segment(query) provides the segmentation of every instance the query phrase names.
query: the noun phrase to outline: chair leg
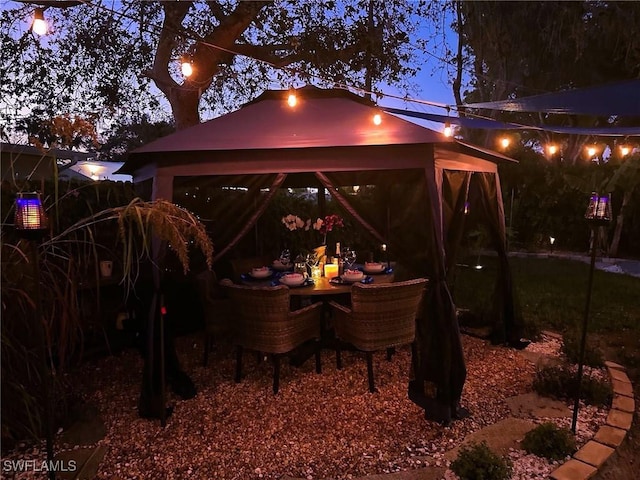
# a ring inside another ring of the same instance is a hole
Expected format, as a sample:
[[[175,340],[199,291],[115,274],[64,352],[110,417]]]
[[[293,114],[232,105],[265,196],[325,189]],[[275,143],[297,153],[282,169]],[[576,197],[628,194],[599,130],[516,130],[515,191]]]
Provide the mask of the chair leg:
[[[396,353],[396,351],[394,347],[387,348],[386,355],[387,361],[391,361],[392,360],[392,356]]]
[[[242,357],[243,349],[242,345],[238,345],[236,351],[236,368],[235,381],[236,383],[240,383],[241,379],[242,361]]]
[[[315,355],[316,369],[316,373],[321,373],[321,355],[320,342],[316,340],[315,345]]]
[[[369,388],[370,393],[374,393],[375,391],[374,381],[373,366],[372,352],[366,352],[367,368]]]
[[[336,367],[339,371],[340,370],[342,369],[341,352],[341,348],[339,343],[337,343],[336,346]]]
[[[273,355],[274,374],[273,379],[273,393],[277,395],[279,388],[280,365],[280,356],[278,355]]]

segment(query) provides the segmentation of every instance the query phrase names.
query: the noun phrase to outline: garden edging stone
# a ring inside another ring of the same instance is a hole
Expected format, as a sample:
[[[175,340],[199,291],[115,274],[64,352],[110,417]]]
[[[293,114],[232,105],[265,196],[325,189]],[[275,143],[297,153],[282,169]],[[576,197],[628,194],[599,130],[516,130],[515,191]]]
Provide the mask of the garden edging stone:
[[[623,366],[610,362],[604,362],[612,382],[614,394],[614,403],[616,398],[625,398],[625,407],[630,408],[631,412],[619,410],[613,404],[606,421],[606,425],[601,426],[595,436],[573,455],[572,459],[566,462],[550,474],[550,478],[557,480],[585,480],[593,476],[598,470],[615,451],[625,438],[631,426],[635,409],[635,403],[630,381]]]

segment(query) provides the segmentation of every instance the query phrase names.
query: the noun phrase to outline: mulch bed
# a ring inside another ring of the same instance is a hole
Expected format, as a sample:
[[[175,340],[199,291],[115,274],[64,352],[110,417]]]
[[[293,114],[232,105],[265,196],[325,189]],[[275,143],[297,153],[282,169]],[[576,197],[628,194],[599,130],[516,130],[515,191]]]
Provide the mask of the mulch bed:
[[[386,362],[384,351],[374,355],[377,393],[368,393],[365,357],[357,352],[343,353],[343,370],[336,370],[334,352],[324,351],[322,357],[323,373],[316,375],[312,357],[299,368],[282,362],[280,393],[273,395],[271,362],[257,362],[255,355],[245,353],[244,378],[240,384],[233,383],[234,351],[230,346],[222,346],[211,356],[207,367],[202,366],[202,340],[198,335],[177,338],[177,350],[183,368],[197,385],[198,393],[194,399],[182,400],[170,393],[168,399],[175,408],[164,429],[157,421],[139,418],[137,410],[143,363],[138,351],[129,351],[86,364],[73,376],[77,391],[86,402],[97,406],[106,425],[108,435],[98,443],[108,447],[97,478],[155,479],[212,478],[222,479],[279,478],[286,476],[308,478],[345,478],[410,469],[423,466],[429,457],[436,457],[461,442],[466,435],[510,415],[504,399],[530,391],[535,367],[514,350],[490,345],[484,340],[463,336],[463,344],[468,373],[461,405],[470,410],[471,416],[446,427],[424,419],[423,411],[407,398],[410,352],[408,348],[399,349],[391,362]],[[58,450],[75,446],[57,444]]]

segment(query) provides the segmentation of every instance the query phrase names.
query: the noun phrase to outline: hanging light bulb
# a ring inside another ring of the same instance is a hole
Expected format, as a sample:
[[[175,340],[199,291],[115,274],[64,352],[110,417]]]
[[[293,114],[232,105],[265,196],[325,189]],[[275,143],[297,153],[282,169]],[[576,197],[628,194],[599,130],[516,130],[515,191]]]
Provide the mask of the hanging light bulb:
[[[594,147],[587,147],[587,153],[591,159],[592,158],[595,157],[596,153],[596,148]]]
[[[380,113],[375,113],[373,117],[373,123],[376,125],[380,125],[382,122],[382,118]]]
[[[621,146],[620,149],[621,154],[623,157],[629,154],[630,152],[630,148],[627,146]]]
[[[510,139],[507,137],[503,137],[500,141],[501,146],[505,149],[509,147],[510,143]]]
[[[34,12],[34,19],[32,25],[32,31],[39,35],[45,35],[48,30],[48,26],[44,18],[43,9],[37,7]]]
[[[548,153],[551,155],[555,155],[557,152],[557,146],[552,144],[547,147],[547,148]]]
[[[293,108],[294,107],[297,105],[297,97],[294,90],[292,89],[290,90],[289,91],[287,101],[288,105]]]
[[[443,135],[446,137],[450,137],[453,135],[453,131],[451,127],[451,124],[448,117],[449,117],[450,110],[449,106],[446,107],[447,113],[447,119],[444,125],[443,131]]]
[[[193,69],[192,65],[190,61],[184,58],[181,64],[181,69],[183,76],[188,78],[189,77],[193,74]]]
[[[443,132],[444,136],[449,137],[450,137],[453,135],[453,131],[451,125],[449,121],[446,121],[444,125]]]

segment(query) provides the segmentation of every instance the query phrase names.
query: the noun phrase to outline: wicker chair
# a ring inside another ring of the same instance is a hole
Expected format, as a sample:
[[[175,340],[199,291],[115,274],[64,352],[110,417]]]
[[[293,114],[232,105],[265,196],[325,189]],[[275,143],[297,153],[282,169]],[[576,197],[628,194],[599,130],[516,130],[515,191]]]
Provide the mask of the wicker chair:
[[[391,360],[391,355],[395,347],[413,343],[415,338],[415,319],[425,291],[428,280],[422,278],[395,283],[363,285],[359,283],[354,284],[351,291],[351,309],[334,302],[330,302],[333,314],[333,321],[336,338],[336,361],[338,370],[342,368],[340,343],[345,342],[352,345],[357,349],[366,352],[369,389],[371,393],[375,392],[372,352],[387,349],[387,360]]]
[[[252,287],[232,284],[226,286],[237,316],[236,339],[237,346],[236,383],[241,381],[243,347],[259,352],[271,354],[274,366],[273,387],[274,394],[278,393],[279,383],[280,357],[290,352],[307,341],[316,340],[315,350],[316,372],[321,374],[320,349],[320,341],[322,310],[322,303],[318,302],[295,311],[291,312],[289,308],[290,302],[289,288],[283,285],[272,287]]]
[[[209,353],[215,344],[221,340],[232,336],[233,318],[234,314],[231,300],[218,283],[215,272],[206,269],[195,277],[195,283],[199,298],[202,306],[205,324],[204,335],[204,347],[203,366],[207,366]]]

